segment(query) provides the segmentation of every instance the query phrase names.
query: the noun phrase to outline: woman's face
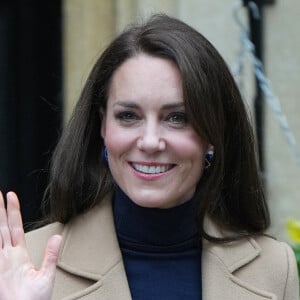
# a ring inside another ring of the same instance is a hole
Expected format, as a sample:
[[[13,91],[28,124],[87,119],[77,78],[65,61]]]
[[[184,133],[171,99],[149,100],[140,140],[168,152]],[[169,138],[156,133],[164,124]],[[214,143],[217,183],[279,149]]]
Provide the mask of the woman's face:
[[[116,182],[123,191],[138,205],[146,207],[169,208],[183,203],[192,197],[203,171],[205,154],[208,149],[208,145],[194,130],[188,120],[184,106],[181,76],[177,67],[171,60],[141,54],[127,60],[114,72],[110,86],[107,107],[102,126],[101,133],[108,151],[109,168]]]

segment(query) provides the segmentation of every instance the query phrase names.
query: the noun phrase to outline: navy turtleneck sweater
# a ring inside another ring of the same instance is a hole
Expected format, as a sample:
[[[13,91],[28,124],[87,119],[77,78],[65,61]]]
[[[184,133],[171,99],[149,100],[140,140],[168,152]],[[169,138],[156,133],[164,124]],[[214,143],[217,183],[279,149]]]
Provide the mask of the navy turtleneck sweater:
[[[126,272],[131,293],[133,300],[155,300],[159,299],[170,300],[180,300],[184,299],[195,300],[202,300],[201,274],[201,247],[199,241],[196,222],[196,204],[193,199],[183,204],[173,208],[168,209],[144,208],[137,205],[127,197],[128,196],[117,187],[114,199],[114,217],[117,234],[124,262]]]

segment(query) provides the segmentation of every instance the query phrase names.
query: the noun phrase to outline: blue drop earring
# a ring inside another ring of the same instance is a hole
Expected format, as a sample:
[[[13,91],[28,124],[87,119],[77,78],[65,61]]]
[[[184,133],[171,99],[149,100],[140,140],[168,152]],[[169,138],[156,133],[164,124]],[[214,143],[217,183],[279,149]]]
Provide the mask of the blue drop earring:
[[[205,158],[205,169],[207,169],[211,166],[211,162],[213,158],[214,152],[213,150],[210,150],[206,153]]]
[[[104,146],[102,150],[102,158],[106,166],[108,166],[108,154],[106,146]]]

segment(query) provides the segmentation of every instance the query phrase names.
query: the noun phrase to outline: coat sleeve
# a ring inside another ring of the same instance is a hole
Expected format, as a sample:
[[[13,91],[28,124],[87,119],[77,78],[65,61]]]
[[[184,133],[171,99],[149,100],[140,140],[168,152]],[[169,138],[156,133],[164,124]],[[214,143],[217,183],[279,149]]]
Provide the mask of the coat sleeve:
[[[286,279],[286,283],[284,296],[284,300],[295,300],[300,299],[299,296],[299,281],[297,267],[296,259],[294,254],[291,248],[286,244],[284,244],[286,248],[287,262],[288,266],[287,270],[288,270]]]

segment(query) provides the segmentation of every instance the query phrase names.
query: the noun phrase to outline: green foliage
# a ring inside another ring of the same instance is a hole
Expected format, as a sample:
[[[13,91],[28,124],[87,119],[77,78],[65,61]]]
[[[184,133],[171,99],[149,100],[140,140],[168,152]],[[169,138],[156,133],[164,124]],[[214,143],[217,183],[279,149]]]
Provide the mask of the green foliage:
[[[297,244],[292,247],[295,253],[297,263],[298,269],[299,279],[300,277],[300,244]]]
[[[287,222],[287,231],[290,238],[293,243],[292,248],[294,251],[296,258],[298,270],[299,284],[300,286],[300,221],[293,219],[289,219]]]

